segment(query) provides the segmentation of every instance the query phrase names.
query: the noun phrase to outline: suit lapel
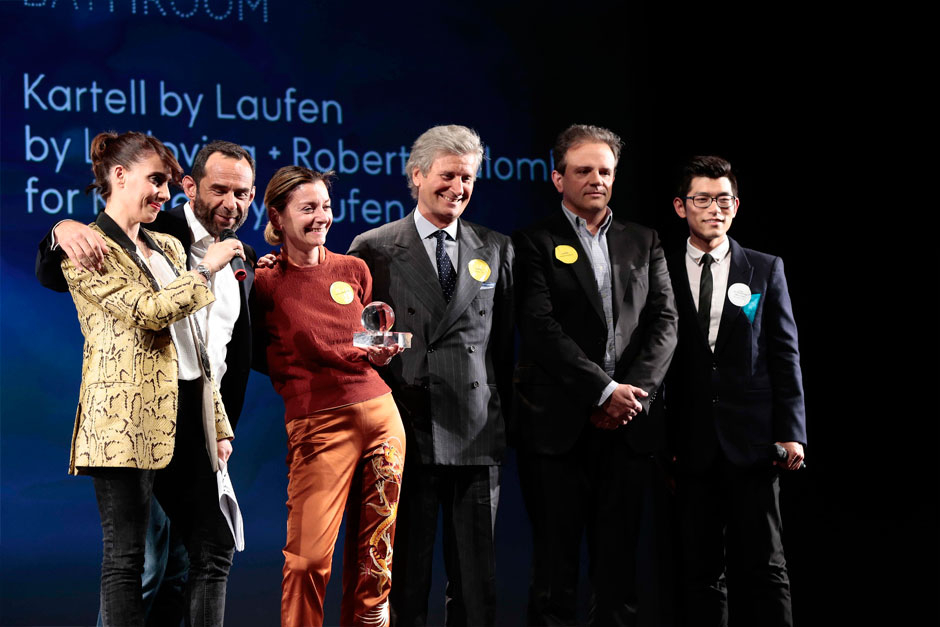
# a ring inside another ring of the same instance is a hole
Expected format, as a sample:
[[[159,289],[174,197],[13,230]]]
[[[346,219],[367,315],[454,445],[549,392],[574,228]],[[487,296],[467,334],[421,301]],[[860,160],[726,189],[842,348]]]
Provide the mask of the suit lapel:
[[[160,291],[160,286],[147,265],[140,258],[137,253],[137,246],[107,213],[103,211],[98,214],[95,224],[102,232],[122,247],[131,260],[141,271],[149,281],[154,291]],[[141,237],[153,251],[157,252],[165,257],[162,249],[149,236],[144,229],[140,229]],[[175,267],[167,260],[171,269],[176,273]]]
[[[607,234],[608,252],[610,260],[612,297],[612,314],[615,324],[619,319],[621,305],[631,278],[632,270],[627,254],[630,249],[629,244],[626,240],[624,225],[612,220]],[[617,351],[619,356],[620,350],[618,346]]]
[[[730,243],[731,265],[729,271],[727,287],[729,288],[737,283],[743,283],[749,286],[753,275],[753,268],[747,259],[743,250],[734,240],[729,237]],[[736,319],[742,312],[742,308],[730,302],[726,293],[724,297],[724,302],[718,334],[716,341],[715,354],[719,353],[726,343]]]
[[[394,242],[395,250],[394,252],[398,267],[395,272],[408,287],[408,291],[414,293],[427,308],[434,319],[439,319],[443,316],[446,305],[437,275],[424,246],[418,235],[413,219],[413,214],[409,214],[409,218],[399,221],[399,229]]]
[[[563,245],[573,247],[577,252],[578,258],[574,263],[566,264],[556,260],[557,265],[563,266],[560,271],[569,271],[574,274],[593,308],[601,321],[606,325],[606,319],[600,294],[598,290],[596,278],[593,271],[591,258],[582,247],[580,240],[565,215],[558,213],[549,232],[555,249]],[[554,249],[551,254],[554,258]]]
[[[474,231],[462,222],[458,222],[457,240],[458,244],[458,262],[456,266],[457,281],[453,297],[447,305],[443,316],[434,331],[429,337],[429,342],[434,343],[446,332],[466,309],[475,296],[479,294],[481,282],[473,278],[469,273],[468,264],[473,258],[483,258],[491,267],[495,260],[486,258],[483,254],[483,243]]]

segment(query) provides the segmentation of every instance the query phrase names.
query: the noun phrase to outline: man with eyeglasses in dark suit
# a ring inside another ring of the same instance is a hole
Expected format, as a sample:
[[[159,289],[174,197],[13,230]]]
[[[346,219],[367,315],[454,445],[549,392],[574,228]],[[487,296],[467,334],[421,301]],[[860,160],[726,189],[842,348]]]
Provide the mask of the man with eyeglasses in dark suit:
[[[666,405],[669,440],[675,455],[686,625],[728,625],[727,581],[734,592],[731,614],[734,625],[792,626],[789,582],[782,544],[778,470],[796,470],[802,465],[806,440],[804,401],[797,332],[781,258],[742,247],[727,235],[740,203],[736,178],[729,163],[718,156],[695,157],[684,167],[673,209],[688,223],[690,235],[685,249],[667,259],[679,316],[679,341],[666,383]]]

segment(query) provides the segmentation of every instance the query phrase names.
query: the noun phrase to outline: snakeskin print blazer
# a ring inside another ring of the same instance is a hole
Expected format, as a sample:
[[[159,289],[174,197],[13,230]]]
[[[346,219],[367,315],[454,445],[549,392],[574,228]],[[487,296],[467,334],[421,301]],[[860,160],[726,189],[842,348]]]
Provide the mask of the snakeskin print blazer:
[[[82,381],[71,446],[70,474],[78,474],[83,467],[123,467],[143,469],[159,469],[167,466],[173,456],[178,402],[178,371],[177,352],[168,326],[215,301],[212,292],[194,273],[185,272],[185,253],[179,241],[170,236],[141,229],[141,236],[156,254],[163,254],[179,276],[161,289],[136,253],[136,246],[105,212],[101,212],[92,228],[102,234],[110,249],[99,272],[76,269],[66,257],[61,263],[75,305],[84,339]],[[217,389],[213,382],[216,433],[218,439],[234,437]]]

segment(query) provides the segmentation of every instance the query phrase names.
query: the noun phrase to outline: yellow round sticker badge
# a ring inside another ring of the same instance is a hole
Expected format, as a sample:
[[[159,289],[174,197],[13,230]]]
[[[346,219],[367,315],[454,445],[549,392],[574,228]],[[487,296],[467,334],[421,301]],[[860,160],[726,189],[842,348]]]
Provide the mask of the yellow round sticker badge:
[[[578,253],[573,247],[566,245],[560,245],[555,247],[555,257],[564,264],[572,264],[578,260]]]
[[[491,273],[491,269],[485,261],[481,259],[473,259],[468,264],[468,269],[471,276],[476,280],[480,282],[486,281],[489,277]]]
[[[354,298],[354,293],[352,288],[348,283],[341,281],[336,281],[330,285],[330,294],[334,301],[342,305],[350,304]]]

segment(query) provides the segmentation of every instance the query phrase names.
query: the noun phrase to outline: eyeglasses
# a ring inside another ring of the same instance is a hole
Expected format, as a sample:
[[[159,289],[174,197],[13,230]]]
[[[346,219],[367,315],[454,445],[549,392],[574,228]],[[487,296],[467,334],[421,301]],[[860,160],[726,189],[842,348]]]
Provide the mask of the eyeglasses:
[[[684,197],[687,199],[692,199],[694,207],[706,209],[710,207],[713,202],[717,203],[718,207],[722,209],[728,209],[733,207],[736,197],[734,196],[720,196],[716,198],[703,194]]]

